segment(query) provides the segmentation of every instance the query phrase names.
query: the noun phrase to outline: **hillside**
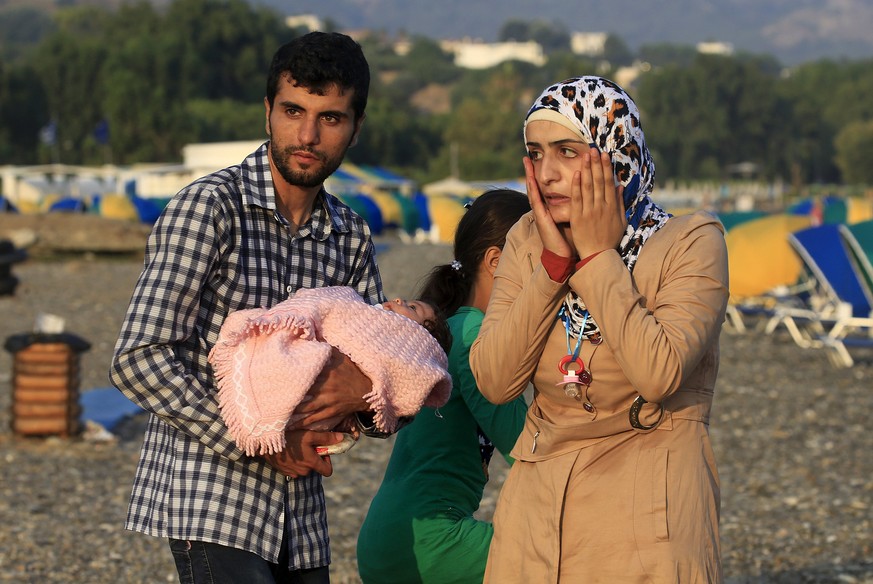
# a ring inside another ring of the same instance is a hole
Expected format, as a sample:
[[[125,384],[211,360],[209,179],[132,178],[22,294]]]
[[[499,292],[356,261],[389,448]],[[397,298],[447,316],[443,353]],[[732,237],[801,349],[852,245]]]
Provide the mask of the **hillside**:
[[[646,2],[619,0],[608,2],[589,0],[552,0],[536,3],[525,0],[452,0],[337,0],[327,3],[320,0],[299,0],[290,5],[284,0],[251,0],[285,13],[309,13],[329,18],[342,28],[356,29],[369,28],[394,33],[401,31],[436,38],[480,38],[487,41],[497,40],[501,26],[510,19],[532,20],[536,19],[561,23],[570,31],[603,31],[618,34],[633,50],[643,44],[662,43],[689,44],[711,40],[731,42],[738,51],[772,54],[786,65],[822,58],[873,58],[873,3],[867,0],[653,0]]]

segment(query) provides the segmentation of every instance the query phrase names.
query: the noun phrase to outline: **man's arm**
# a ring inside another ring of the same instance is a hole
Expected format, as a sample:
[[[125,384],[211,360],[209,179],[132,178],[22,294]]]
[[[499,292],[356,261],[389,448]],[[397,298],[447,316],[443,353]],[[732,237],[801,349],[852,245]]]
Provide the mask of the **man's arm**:
[[[201,314],[211,308],[203,306],[203,291],[213,266],[220,256],[221,237],[215,226],[230,224],[229,210],[223,208],[212,198],[202,193],[190,193],[175,197],[156,224],[147,244],[144,269],[137,283],[117,342],[110,372],[111,380],[131,401],[219,453],[236,460],[243,455],[231,439],[221,418],[213,387],[209,385],[207,372],[198,361],[205,361],[203,341],[199,336],[207,332],[210,324]]]

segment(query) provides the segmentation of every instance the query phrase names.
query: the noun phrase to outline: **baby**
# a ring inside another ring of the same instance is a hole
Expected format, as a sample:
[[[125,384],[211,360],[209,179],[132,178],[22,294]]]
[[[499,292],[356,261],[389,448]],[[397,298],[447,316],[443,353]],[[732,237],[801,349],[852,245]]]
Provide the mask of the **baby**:
[[[437,315],[434,307],[424,302],[397,299],[375,306],[367,304],[351,287],[327,287],[299,290],[294,296],[269,309],[249,309],[230,313],[222,326],[218,340],[209,355],[217,380],[219,405],[225,422],[235,442],[248,456],[280,452],[285,446],[285,430],[293,424],[293,413],[329,359],[334,346],[348,357],[372,380],[373,390],[364,397],[373,412],[373,423],[380,432],[392,433],[403,419],[413,416],[424,406],[439,407],[448,400],[452,385],[445,354],[451,340],[446,325]],[[346,431],[351,436],[334,448],[326,447],[318,453],[329,454],[347,450],[358,436],[356,417],[329,420],[310,429]]]

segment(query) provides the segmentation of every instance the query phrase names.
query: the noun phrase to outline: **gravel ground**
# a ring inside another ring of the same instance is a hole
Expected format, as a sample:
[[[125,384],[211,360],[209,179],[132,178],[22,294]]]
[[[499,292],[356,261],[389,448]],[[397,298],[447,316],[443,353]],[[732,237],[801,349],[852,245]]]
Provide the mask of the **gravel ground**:
[[[873,583],[873,435],[867,429],[873,404],[870,380],[873,354],[856,353],[857,363],[852,369],[834,369],[822,353],[798,348],[782,332],[769,336],[722,334],[722,366],[711,429],[722,482],[722,534],[725,575],[729,583]],[[141,583],[177,581],[165,541],[122,530],[130,488],[141,442],[144,416],[134,416],[117,428],[115,440],[104,442],[77,439],[15,437],[10,433],[11,354],[0,352],[0,582]],[[140,257],[78,255],[25,261],[12,269],[21,282],[13,296],[0,297],[0,327],[3,337],[30,331],[39,312],[65,317],[68,331],[87,340],[93,347],[81,356],[81,392],[108,386],[107,371],[113,344],[140,266]],[[335,474],[324,482],[328,497],[334,561],[332,571],[334,584],[357,582],[354,552],[356,533],[379,482],[392,445],[391,441],[366,440],[345,455],[334,457]],[[380,240],[379,260],[388,296],[409,295],[421,276],[434,264],[451,260],[449,247],[444,245],[404,245],[393,239]],[[489,518],[507,468],[497,456],[480,515]]]

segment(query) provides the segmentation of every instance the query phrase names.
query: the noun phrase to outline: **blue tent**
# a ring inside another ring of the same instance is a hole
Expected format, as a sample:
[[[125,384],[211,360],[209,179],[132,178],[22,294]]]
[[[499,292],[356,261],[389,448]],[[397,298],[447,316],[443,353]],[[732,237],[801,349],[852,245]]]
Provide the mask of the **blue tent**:
[[[62,212],[81,213],[87,210],[86,206],[83,200],[79,198],[66,197],[61,199],[60,199],[51,204],[48,210],[50,212]]]
[[[380,235],[384,229],[384,222],[381,210],[372,198],[362,194],[347,194],[340,197],[349,207],[366,220],[373,235]]]
[[[133,196],[131,199],[136,209],[141,222],[149,224],[154,224],[162,212],[163,208],[157,200],[144,198],[137,196]]]
[[[4,196],[0,196],[0,212],[18,213],[19,211],[16,206],[12,203]]]
[[[419,228],[426,232],[430,231],[432,223],[429,211],[428,201],[428,197],[419,191],[414,195],[412,199],[415,206],[418,211]]]

